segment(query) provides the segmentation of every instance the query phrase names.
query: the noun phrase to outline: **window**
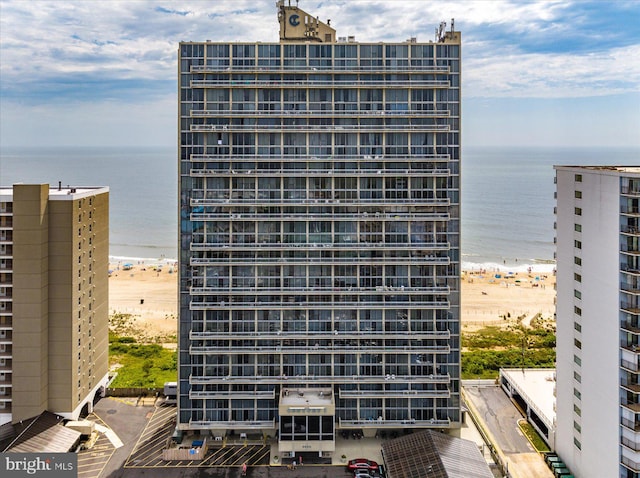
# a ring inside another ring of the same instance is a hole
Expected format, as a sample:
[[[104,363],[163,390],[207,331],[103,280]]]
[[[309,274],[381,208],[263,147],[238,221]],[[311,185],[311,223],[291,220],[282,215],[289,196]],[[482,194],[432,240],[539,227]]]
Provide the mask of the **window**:
[[[574,193],[574,197],[577,199],[581,199],[582,197],[582,191],[580,191],[576,190]]]
[[[574,437],[574,444],[580,451],[581,449],[581,445],[580,441],[576,438]]]
[[[581,399],[581,392],[575,388],[574,387],[573,393],[576,398]]]
[[[580,308],[576,306],[574,306],[574,313],[579,316],[581,316],[581,308]]]
[[[579,332],[581,332],[581,324],[577,323],[579,322],[574,322],[574,329]]]
[[[582,175],[580,174],[576,174],[575,177],[575,182],[582,182]]]
[[[576,339],[574,339],[574,346],[575,346],[579,349],[581,349],[581,345],[582,345],[580,340]]]
[[[574,355],[574,363],[575,363],[580,366],[581,366],[581,361],[580,357],[579,357],[576,355]]]
[[[574,420],[573,425],[574,429],[580,433],[581,433],[581,428],[580,424],[575,421]]]
[[[574,288],[574,297],[578,299],[581,299],[581,291],[575,290]]]
[[[575,403],[573,407],[575,413],[577,414],[575,415],[581,416],[581,411],[580,407],[578,407]]]
[[[581,224],[574,224],[574,230],[577,232],[582,232],[582,229]]]
[[[574,247],[578,249],[581,249],[581,241],[575,240],[574,241]]]
[[[582,280],[581,279],[581,275],[577,273],[574,273],[574,279],[576,282],[580,282],[580,284]]]
[[[576,256],[575,258],[574,256],[574,264],[578,265],[582,265],[582,263],[581,258]]]
[[[582,209],[578,207],[575,207],[574,210],[574,214],[578,216],[581,216],[582,214]]]
[[[581,383],[581,375],[577,372],[574,371],[574,379],[579,383]]]

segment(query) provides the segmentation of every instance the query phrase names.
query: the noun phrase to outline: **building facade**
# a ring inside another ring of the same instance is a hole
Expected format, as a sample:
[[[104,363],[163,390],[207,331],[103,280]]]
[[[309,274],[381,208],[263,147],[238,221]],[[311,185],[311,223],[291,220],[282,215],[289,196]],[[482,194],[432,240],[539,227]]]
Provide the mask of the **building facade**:
[[[576,477],[585,478],[615,477],[638,478],[640,471],[640,321],[640,168],[620,167],[579,167],[557,166],[557,343],[556,448],[559,455]]]
[[[178,428],[210,430],[214,433],[257,431],[278,436],[281,450],[332,452],[335,432],[374,434],[378,431],[411,428],[457,428],[460,421],[459,381],[460,157],[460,33],[442,30],[437,42],[359,43],[352,38],[336,38],[334,29],[299,9],[279,3],[280,43],[182,42],[179,49],[180,286]]]
[[[108,188],[50,188],[45,184],[28,185],[17,184],[10,188],[0,188],[0,425],[9,425],[38,415],[46,410],[75,420],[81,413],[90,411],[94,400],[106,385],[108,374],[108,245],[109,238]]]

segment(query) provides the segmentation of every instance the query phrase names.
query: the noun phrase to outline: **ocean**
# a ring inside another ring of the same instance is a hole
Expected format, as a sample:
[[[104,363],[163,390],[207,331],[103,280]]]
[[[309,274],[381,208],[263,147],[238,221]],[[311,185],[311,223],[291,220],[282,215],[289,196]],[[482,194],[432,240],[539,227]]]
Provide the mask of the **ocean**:
[[[640,151],[636,149],[592,148],[523,148],[469,147],[462,150],[462,259],[464,268],[473,268],[523,270],[530,266],[538,270],[553,270],[554,243],[554,164],[573,165],[638,165]],[[177,258],[177,154],[175,148],[4,148],[0,149],[0,186],[9,186],[15,183],[47,182],[56,187],[60,180],[64,186],[108,186],[110,190],[110,255],[117,259],[152,260]]]

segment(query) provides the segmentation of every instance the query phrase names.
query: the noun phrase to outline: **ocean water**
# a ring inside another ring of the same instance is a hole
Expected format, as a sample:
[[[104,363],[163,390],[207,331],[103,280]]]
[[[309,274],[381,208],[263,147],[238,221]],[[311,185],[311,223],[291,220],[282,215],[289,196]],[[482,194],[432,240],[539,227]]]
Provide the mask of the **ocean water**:
[[[538,270],[551,270],[553,266],[554,243],[554,165],[637,165],[640,160],[640,149],[549,148],[467,148],[463,149],[462,166],[462,259],[465,268],[508,268],[512,270],[523,270],[530,266]],[[18,182],[47,182],[56,187],[60,180],[63,185],[82,186],[110,186],[110,255],[114,257],[153,260],[177,257],[177,156],[175,148],[114,148],[1,148],[0,153],[0,185],[9,186]]]

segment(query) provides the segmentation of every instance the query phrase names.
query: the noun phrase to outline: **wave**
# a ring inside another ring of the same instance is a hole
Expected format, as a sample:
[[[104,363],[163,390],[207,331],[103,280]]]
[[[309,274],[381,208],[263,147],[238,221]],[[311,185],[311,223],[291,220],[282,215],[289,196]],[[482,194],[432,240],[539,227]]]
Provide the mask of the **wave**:
[[[461,266],[463,271],[475,271],[484,270],[492,272],[499,272],[506,273],[510,272],[519,273],[533,272],[546,273],[553,273],[556,269],[556,262],[554,261],[538,259],[533,259],[528,262],[515,265],[502,264],[491,262],[478,263],[474,262],[462,261]]]
[[[177,259],[164,257],[156,258],[134,257],[125,256],[109,255],[109,262],[113,264],[118,263],[130,263],[134,265],[147,265],[154,264],[173,265],[177,264]]]

